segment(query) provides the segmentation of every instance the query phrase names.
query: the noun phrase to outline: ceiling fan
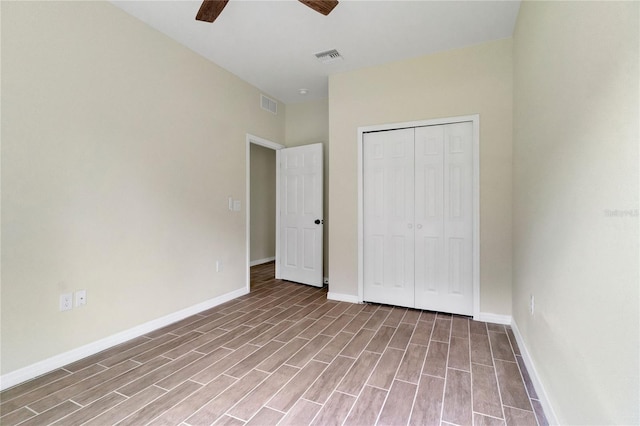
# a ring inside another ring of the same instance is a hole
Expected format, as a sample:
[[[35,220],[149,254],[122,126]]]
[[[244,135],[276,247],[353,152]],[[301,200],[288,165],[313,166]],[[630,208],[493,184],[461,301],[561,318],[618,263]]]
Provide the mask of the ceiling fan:
[[[196,20],[207,22],[213,22],[220,14],[228,2],[228,0],[204,0],[196,16]],[[337,0],[298,0],[302,3],[314,10],[326,16],[337,6],[338,2]]]

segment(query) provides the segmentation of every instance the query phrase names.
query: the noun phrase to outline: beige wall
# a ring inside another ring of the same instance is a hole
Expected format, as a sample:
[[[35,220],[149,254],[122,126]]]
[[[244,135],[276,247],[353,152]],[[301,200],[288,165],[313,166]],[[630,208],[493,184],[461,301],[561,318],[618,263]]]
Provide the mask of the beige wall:
[[[276,215],[276,151],[256,144],[251,144],[250,151],[250,261],[258,261],[275,257]]]
[[[514,39],[515,105],[514,126],[514,317],[561,424],[639,424],[639,252],[638,244],[639,168],[639,42],[640,2],[524,2],[521,7]],[[607,211],[634,210],[635,216],[607,216]],[[535,314],[531,316],[528,309],[530,295],[535,295]]]
[[[284,141],[284,107],[278,117],[260,109],[258,90],[109,4],[100,2],[2,2],[2,308],[1,329],[3,374],[243,287],[246,275],[245,211],[229,212],[227,196],[245,200],[245,137],[247,132],[275,141]],[[58,295],[78,289],[87,289],[88,305],[68,312],[58,312]],[[216,273],[215,260],[223,261],[223,272]]]
[[[323,240],[324,270],[324,276],[328,278],[329,264],[329,186],[329,122],[328,99],[321,99],[319,100],[287,105],[286,126],[286,135],[285,142],[286,146],[290,147],[310,144],[319,142],[323,142],[324,166],[324,236]]]
[[[480,218],[481,222],[480,255],[481,312],[511,315],[511,160],[512,124],[512,41],[507,39],[347,73],[330,76],[329,122],[330,126],[330,215],[332,219],[330,229],[330,292],[357,295],[357,127],[362,126],[476,114],[480,114]]]

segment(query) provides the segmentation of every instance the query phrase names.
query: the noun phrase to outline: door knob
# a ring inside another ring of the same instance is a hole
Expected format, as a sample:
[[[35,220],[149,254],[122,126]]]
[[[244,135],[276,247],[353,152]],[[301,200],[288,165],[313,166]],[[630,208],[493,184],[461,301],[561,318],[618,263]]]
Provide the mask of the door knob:
[[[323,220],[317,219],[313,222],[316,224],[320,224],[322,223],[323,225]]]
[[[422,225],[420,224],[418,224],[417,227],[418,229],[422,229]]]

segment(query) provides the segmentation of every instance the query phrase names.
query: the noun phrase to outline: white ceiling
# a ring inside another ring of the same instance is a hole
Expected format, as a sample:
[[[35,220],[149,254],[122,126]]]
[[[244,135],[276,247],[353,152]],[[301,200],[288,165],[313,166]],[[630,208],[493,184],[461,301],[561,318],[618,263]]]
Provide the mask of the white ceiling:
[[[201,2],[185,0],[155,1],[112,1],[113,4],[212,61],[282,102],[293,103],[328,97],[328,75],[508,37],[512,35],[520,3],[519,1],[376,1],[342,0],[329,16],[323,16],[295,0],[231,0],[214,23],[196,22],[195,17]],[[315,53],[337,48],[345,60],[323,64],[316,59]],[[298,92],[302,87],[310,90],[306,96],[301,96]]]

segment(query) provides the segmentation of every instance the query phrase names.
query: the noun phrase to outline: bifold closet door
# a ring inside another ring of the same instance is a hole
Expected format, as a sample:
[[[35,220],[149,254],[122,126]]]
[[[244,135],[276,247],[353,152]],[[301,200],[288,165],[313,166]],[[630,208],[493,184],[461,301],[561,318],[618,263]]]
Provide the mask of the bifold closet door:
[[[364,301],[412,307],[414,302],[414,128],[396,130],[368,133],[364,135],[363,148],[363,190],[364,272]]]
[[[366,133],[363,140],[364,301],[374,302],[469,315],[473,315],[473,254],[472,250],[473,224],[472,206],[473,190],[472,122],[459,123]]]
[[[472,279],[473,255],[472,245],[473,231],[473,217],[472,213],[473,189],[472,122],[465,122],[444,125],[415,128],[415,308],[469,315],[473,314],[473,283]]]

